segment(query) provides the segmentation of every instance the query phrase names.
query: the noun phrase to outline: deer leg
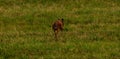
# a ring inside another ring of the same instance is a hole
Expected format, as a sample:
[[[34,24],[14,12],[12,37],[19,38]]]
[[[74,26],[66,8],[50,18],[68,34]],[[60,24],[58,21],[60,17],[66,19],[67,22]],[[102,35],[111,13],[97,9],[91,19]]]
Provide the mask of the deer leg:
[[[55,30],[55,38],[57,42],[58,39],[58,30]]]

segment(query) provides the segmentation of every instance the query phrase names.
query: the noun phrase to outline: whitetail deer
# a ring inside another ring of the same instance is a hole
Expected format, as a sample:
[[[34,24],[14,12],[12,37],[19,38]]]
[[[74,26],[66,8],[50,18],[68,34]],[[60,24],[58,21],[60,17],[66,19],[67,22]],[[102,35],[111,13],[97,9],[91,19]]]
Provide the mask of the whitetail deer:
[[[55,36],[55,39],[58,40],[58,32],[63,30],[64,22],[63,23],[64,20],[63,19],[59,19],[52,24],[52,28],[54,32]]]

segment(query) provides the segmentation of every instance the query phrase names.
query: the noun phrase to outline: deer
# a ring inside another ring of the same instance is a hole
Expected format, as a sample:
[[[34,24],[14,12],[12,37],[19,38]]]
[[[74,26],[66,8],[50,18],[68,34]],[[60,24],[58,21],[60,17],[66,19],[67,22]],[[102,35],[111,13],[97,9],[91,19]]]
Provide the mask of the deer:
[[[58,32],[63,30],[64,23],[64,19],[62,18],[63,19],[59,19],[55,21],[52,25],[52,28],[54,32],[54,36],[57,42],[58,38]]]

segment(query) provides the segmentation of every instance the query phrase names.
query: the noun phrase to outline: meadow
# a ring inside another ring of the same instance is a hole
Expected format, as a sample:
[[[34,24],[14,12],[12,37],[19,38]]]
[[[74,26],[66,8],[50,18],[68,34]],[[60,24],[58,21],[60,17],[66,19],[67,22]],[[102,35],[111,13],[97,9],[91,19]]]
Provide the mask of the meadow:
[[[0,59],[120,59],[120,1],[118,0],[0,0]],[[54,21],[58,19],[59,18],[63,18],[64,20],[65,25],[63,31],[59,33],[59,40],[55,42],[54,34],[52,30],[51,26]]]

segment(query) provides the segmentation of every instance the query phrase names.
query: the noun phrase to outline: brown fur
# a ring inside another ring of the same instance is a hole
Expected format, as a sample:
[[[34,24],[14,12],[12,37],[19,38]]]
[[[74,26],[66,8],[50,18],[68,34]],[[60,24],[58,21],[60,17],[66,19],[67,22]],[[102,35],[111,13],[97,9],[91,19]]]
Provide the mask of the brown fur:
[[[54,32],[56,40],[57,40],[58,32],[63,30],[64,22],[63,24],[63,19],[59,19],[52,24],[52,28]]]

